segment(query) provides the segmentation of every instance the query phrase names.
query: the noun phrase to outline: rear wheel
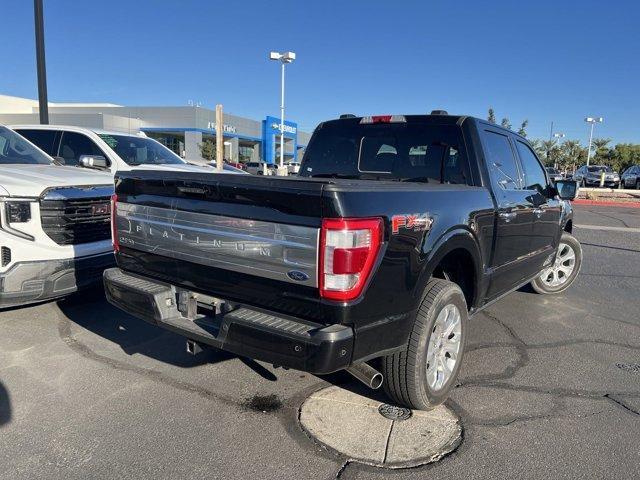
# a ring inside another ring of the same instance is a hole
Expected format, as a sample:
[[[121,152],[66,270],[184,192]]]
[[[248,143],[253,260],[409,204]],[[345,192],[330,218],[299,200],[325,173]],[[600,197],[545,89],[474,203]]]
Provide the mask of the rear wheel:
[[[636,181],[635,189],[636,188],[638,190],[640,190],[640,179],[639,177]]]
[[[565,231],[562,235],[555,259],[553,264],[543,270],[539,276],[531,282],[532,287],[537,293],[544,294],[558,293],[567,289],[573,282],[577,276],[581,266],[582,256],[582,252],[580,244],[573,236]]]
[[[468,318],[466,301],[462,291],[455,283],[445,280],[433,279],[428,282],[423,299],[417,313],[408,343],[403,350],[383,358],[384,389],[394,402],[414,409],[429,410],[444,402],[455,383],[463,357],[466,323]]]

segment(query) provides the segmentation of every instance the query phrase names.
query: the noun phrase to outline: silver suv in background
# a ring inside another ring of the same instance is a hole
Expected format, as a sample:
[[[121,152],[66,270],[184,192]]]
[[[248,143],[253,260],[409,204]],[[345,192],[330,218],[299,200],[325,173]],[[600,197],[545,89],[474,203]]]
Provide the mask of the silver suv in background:
[[[631,188],[640,189],[640,165],[633,165],[625,170],[621,177],[621,181],[620,182],[621,188]]]
[[[577,169],[573,176],[573,180],[577,181],[581,187],[599,187],[601,183],[602,175],[604,172],[604,179],[603,186],[617,189],[620,183],[620,178],[619,174],[611,169],[611,167],[604,165],[584,165]]]

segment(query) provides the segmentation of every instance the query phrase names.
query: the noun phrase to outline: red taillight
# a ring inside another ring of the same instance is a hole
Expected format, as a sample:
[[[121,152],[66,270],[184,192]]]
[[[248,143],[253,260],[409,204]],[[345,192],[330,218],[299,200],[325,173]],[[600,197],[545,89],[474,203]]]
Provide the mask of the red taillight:
[[[120,248],[118,239],[117,230],[116,220],[117,202],[117,198],[118,200],[117,194],[113,193],[111,197],[111,225],[112,243],[114,252],[119,252],[119,248]]]
[[[361,293],[373,269],[382,241],[383,228],[381,218],[367,218],[365,219],[323,219],[320,244],[319,281],[321,297],[329,299],[346,301],[356,299]]]

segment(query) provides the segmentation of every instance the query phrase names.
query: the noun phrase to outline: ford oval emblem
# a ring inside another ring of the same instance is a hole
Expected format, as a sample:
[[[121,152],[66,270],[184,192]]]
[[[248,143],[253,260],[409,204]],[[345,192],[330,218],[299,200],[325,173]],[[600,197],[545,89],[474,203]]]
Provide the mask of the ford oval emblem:
[[[300,282],[305,281],[309,279],[309,275],[303,272],[295,270],[292,270],[287,272],[288,277],[295,281],[299,281]]]

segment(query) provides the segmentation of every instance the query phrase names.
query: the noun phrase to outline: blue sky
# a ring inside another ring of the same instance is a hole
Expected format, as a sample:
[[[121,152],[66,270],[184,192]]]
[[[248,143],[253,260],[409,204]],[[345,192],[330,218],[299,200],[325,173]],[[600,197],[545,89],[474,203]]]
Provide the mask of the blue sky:
[[[345,112],[361,114],[427,112],[434,108],[485,117],[487,108],[492,105],[499,119],[507,115],[515,126],[527,117],[530,137],[548,137],[551,120],[559,131],[587,143],[586,115],[603,115],[605,123],[596,127],[596,136],[640,144],[640,27],[640,2],[552,1],[507,2],[447,1],[243,1],[239,2],[139,0],[84,1],[44,0],[49,97],[52,102],[110,102],[128,105],[186,105],[190,99],[209,107],[222,102],[227,112],[258,119],[279,112],[279,71],[277,63],[266,60],[269,50],[294,50],[299,59],[287,69],[287,117],[309,131],[320,121]],[[3,24],[0,36],[0,93],[37,98],[32,1],[8,0],[3,4]]]

